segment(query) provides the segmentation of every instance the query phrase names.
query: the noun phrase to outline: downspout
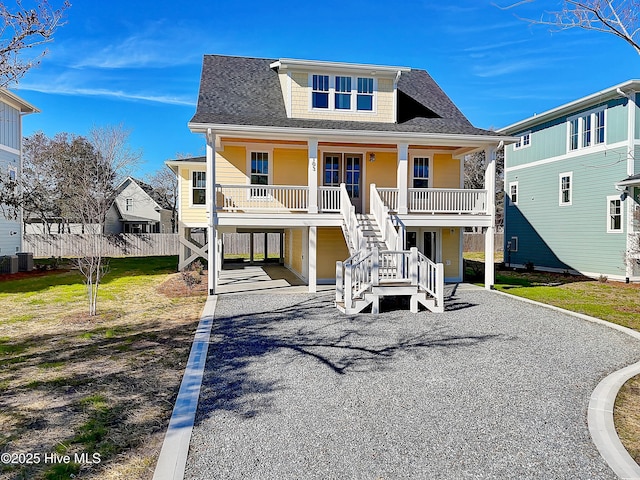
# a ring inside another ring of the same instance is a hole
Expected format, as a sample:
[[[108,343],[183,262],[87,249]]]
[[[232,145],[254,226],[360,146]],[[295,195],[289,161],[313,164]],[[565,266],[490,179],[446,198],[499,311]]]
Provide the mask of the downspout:
[[[627,109],[628,120],[627,141],[628,145],[627,160],[627,176],[631,176],[635,174],[634,154],[635,148],[636,111],[636,91],[626,92],[617,87],[617,93],[623,97],[628,98]],[[628,202],[626,212],[626,252],[631,252],[632,246],[633,212],[632,203]],[[626,281],[628,284],[633,273],[633,268],[627,260],[625,254],[625,271]],[[629,195],[624,195],[623,202]]]
[[[395,76],[393,83],[393,123],[397,123],[398,109],[398,93],[397,88],[398,82],[403,71],[399,70],[398,70]]]

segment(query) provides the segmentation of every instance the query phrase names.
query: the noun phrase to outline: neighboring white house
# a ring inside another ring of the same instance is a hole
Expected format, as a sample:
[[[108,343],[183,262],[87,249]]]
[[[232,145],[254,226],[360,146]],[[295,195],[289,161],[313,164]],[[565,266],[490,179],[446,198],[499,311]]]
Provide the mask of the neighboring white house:
[[[107,215],[104,230],[104,234],[133,233],[173,233],[171,221],[171,207],[163,202],[150,185],[128,176],[117,189],[117,195]]]
[[[22,164],[22,115],[39,112],[37,108],[6,89],[0,89],[0,175],[5,178],[16,179],[20,177]],[[8,218],[0,211],[0,255],[14,255],[22,250],[22,225],[21,212],[18,212],[18,218]]]

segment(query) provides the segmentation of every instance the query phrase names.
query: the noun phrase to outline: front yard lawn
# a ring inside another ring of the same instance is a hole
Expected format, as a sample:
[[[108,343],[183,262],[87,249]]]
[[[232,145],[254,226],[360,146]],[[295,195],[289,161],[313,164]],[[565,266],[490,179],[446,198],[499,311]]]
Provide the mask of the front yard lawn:
[[[68,479],[72,474],[75,478],[108,479],[151,478],[186,363],[194,333],[205,300],[204,287],[185,290],[176,271],[177,257],[110,259],[110,271],[100,288],[97,316],[90,319],[81,276],[73,269],[58,270],[42,275],[0,282],[0,452],[7,454],[31,454],[31,464],[25,464],[29,457],[4,457],[0,467],[0,479]],[[70,457],[69,463],[63,461],[65,454]]]

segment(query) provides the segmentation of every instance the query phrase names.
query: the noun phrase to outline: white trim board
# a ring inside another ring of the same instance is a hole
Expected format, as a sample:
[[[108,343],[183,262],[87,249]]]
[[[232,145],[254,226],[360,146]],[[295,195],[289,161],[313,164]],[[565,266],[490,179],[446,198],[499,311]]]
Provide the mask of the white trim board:
[[[604,152],[610,149],[619,148],[627,148],[627,141],[617,142],[618,143],[603,145],[605,144],[600,144],[594,147],[591,147],[574,150],[568,153],[554,157],[549,158],[528,163],[505,168],[505,173],[543,165],[553,163],[583,156],[588,154]]]

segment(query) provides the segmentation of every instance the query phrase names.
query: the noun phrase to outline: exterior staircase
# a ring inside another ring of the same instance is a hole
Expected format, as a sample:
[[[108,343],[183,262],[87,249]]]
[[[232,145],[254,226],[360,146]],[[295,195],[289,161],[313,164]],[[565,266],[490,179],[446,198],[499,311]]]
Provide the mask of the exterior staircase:
[[[419,312],[419,303],[434,312],[444,312],[444,265],[432,262],[415,248],[404,250],[404,228],[397,229],[373,184],[371,188],[370,207],[371,214],[356,214],[345,188],[341,184],[341,211],[343,218],[342,230],[351,255],[346,261],[336,263],[336,307],[344,313],[351,314],[359,313],[370,305],[372,313],[379,314],[380,298],[387,296],[410,296],[410,310],[414,313]]]

